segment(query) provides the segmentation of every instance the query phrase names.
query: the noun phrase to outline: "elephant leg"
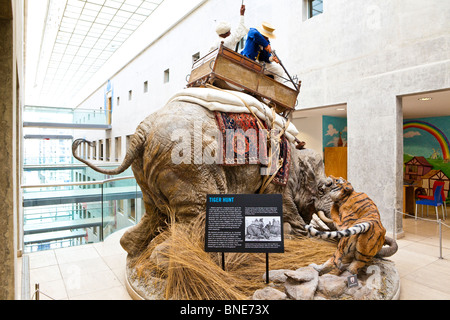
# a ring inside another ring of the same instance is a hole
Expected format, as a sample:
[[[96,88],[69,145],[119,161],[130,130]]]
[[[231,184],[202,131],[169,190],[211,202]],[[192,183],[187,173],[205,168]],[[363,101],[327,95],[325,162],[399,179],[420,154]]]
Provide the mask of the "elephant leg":
[[[123,249],[131,256],[135,256],[139,254],[145,248],[148,243],[147,239],[149,238],[149,231],[153,226],[152,220],[149,214],[145,213],[142,217],[138,224],[128,229],[123,235],[120,240],[120,243]]]
[[[147,247],[150,242],[158,233],[161,228],[165,226],[165,220],[161,218],[163,216],[159,211],[144,194],[143,199],[146,211],[137,224],[126,231],[120,239],[120,243],[123,249],[131,256],[135,256],[141,253]]]
[[[156,179],[156,185],[158,188],[158,197],[161,201],[157,205],[164,213],[164,208],[171,211],[167,215],[173,214],[177,222],[182,223],[188,223],[198,216],[206,214],[206,198],[207,194],[223,194],[228,192],[225,180],[225,174],[222,169],[217,166],[205,166],[192,166],[187,168],[182,166],[174,167],[170,170],[161,170]]]

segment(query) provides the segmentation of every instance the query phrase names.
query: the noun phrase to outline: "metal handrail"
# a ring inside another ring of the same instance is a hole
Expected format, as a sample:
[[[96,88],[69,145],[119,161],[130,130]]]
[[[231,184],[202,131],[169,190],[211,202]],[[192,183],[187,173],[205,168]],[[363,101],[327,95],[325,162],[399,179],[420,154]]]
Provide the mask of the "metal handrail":
[[[104,180],[100,180],[87,182],[74,182],[70,183],[50,184],[30,185],[21,185],[21,189],[36,188],[59,187],[70,186],[72,186],[91,185],[104,184],[110,182],[122,180],[135,179],[135,177],[133,176],[129,176],[125,177],[121,177],[108,179]]]
[[[103,113],[105,112],[110,113],[113,111],[107,109],[93,108],[80,108],[74,107],[76,108],[66,107],[58,107],[46,106],[28,105],[24,105],[24,108],[25,112],[29,111],[27,109],[51,110],[53,113],[55,110],[59,110],[63,113],[79,111],[85,112],[86,111],[91,111]]]

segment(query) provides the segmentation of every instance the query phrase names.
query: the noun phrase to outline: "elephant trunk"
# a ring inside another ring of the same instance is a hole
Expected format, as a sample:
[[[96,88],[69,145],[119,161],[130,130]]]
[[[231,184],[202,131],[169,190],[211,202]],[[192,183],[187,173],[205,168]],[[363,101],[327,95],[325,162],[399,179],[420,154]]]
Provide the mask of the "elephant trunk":
[[[84,159],[77,155],[77,149],[81,143],[87,143],[91,146],[93,146],[93,142],[88,141],[85,139],[77,139],[73,141],[72,146],[72,153],[75,158],[81,162],[87,165],[94,170],[100,173],[111,175],[117,175],[123,172],[131,166],[134,161],[142,152],[148,131],[148,126],[147,128],[142,122],[137,129],[130,142],[130,146],[127,151],[125,157],[123,161],[117,168],[113,169],[104,169],[99,167]]]

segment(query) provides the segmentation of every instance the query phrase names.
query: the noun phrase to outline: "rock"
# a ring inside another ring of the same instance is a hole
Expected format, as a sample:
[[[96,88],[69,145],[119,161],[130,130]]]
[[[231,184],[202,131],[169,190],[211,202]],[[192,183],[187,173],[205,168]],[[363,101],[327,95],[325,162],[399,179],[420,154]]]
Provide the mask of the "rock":
[[[319,281],[317,290],[325,296],[331,298],[338,297],[344,293],[347,288],[347,278],[330,274],[326,274],[319,277]]]
[[[286,300],[288,296],[284,293],[274,288],[270,287],[266,287],[262,289],[260,289],[255,291],[252,298],[254,300]]]
[[[353,299],[356,300],[375,300],[376,298],[376,290],[374,290],[366,286],[360,286],[352,295]]]
[[[287,280],[285,284],[286,293],[291,299],[298,300],[313,300],[318,284],[319,280],[319,276],[317,271],[310,267],[305,267],[295,271],[285,272],[286,277],[287,275]]]
[[[270,270],[269,273],[269,281],[271,281],[275,283],[283,283],[286,281],[287,277],[285,274],[285,272],[289,272],[293,270],[285,269],[280,269],[278,270]],[[266,273],[264,273],[263,278],[264,281],[266,281]]]
[[[310,281],[318,277],[318,273],[314,268],[310,267],[304,267],[298,269],[294,271],[291,271],[285,272],[285,275],[293,280],[300,282],[303,282]]]
[[[399,298],[400,278],[393,262],[385,259],[374,259],[373,263],[362,269],[358,276],[358,285],[348,289],[348,278],[351,274],[347,271],[344,272],[339,276],[332,274],[326,274],[319,276],[319,273],[311,266],[300,268],[296,270],[290,270],[282,269],[269,271],[269,278],[273,281],[271,288],[262,289],[262,291],[255,292],[254,299],[273,299],[316,300],[335,300],[339,299],[352,300],[394,300]],[[282,294],[283,285],[286,295]],[[272,293],[276,296],[271,297]]]

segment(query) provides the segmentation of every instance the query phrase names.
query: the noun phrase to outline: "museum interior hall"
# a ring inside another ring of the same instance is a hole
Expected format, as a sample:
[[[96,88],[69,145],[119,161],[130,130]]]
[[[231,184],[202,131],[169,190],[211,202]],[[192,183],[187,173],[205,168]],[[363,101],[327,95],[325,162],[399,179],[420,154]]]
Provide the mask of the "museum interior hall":
[[[450,300],[450,2],[446,1],[265,0],[0,0],[0,124],[0,300]],[[358,286],[350,284],[353,275]]]

